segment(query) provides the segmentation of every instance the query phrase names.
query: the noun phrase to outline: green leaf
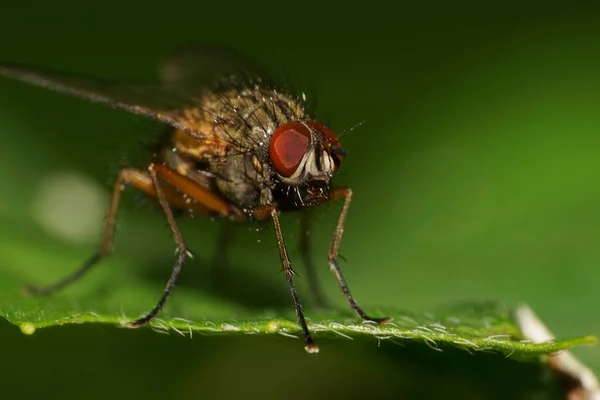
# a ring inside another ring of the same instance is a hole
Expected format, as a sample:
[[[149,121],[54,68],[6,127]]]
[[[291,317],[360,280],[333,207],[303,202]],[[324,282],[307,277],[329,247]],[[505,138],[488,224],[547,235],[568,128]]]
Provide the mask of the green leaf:
[[[55,243],[39,238],[32,245],[14,235],[0,240],[0,250],[10,268],[3,268],[6,272],[0,284],[0,315],[13,324],[18,325],[23,333],[31,334],[40,328],[69,324],[100,323],[123,327],[150,309],[158,298],[162,289],[162,283],[136,274],[134,266],[116,258],[107,261],[75,285],[48,298],[30,298],[19,293],[25,283],[56,279],[58,272],[66,273],[84,257],[83,252],[59,246]],[[324,337],[348,340],[359,337],[370,337],[380,341],[391,341],[399,344],[418,343],[438,351],[452,345],[469,352],[494,352],[517,358],[530,357],[566,349],[576,345],[594,343],[595,338],[588,336],[537,344],[523,340],[510,314],[504,307],[489,303],[475,304],[465,303],[451,307],[439,308],[436,313],[423,313],[409,312],[393,308],[368,308],[371,315],[392,317],[391,322],[382,326],[362,322],[343,305],[336,305],[335,311],[323,311],[310,307],[304,307],[310,329],[317,339]],[[229,282],[212,293],[184,285],[177,287],[165,310],[149,326],[156,331],[191,336],[195,334],[220,335],[242,334],[263,335],[279,335],[301,338],[301,333],[291,306],[284,298],[270,305],[249,307],[226,295],[228,291],[239,291]],[[285,290],[285,281],[280,279],[280,289]],[[231,280],[240,279],[232,275]]]

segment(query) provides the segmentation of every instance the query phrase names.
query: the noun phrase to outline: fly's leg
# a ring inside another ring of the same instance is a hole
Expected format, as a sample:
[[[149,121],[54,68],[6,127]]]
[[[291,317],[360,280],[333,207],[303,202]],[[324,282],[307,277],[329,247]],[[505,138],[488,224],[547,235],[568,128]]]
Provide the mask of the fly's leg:
[[[352,190],[349,188],[336,188],[332,194],[330,200],[335,200],[341,198],[345,199],[336,227],[333,238],[328,257],[331,271],[335,274],[343,294],[346,298],[354,312],[364,320],[382,323],[389,321],[389,318],[374,318],[369,316],[358,306],[349,289],[338,263],[337,259],[348,211],[352,196]]]
[[[119,171],[118,176],[114,185],[110,200],[109,209],[106,217],[103,237],[99,251],[94,254],[79,268],[63,279],[53,284],[46,286],[28,286],[24,289],[28,294],[37,295],[48,295],[78,280],[82,277],[110,253],[114,236],[116,217],[120,200],[120,196],[126,185],[130,184],[147,192],[151,188],[152,184],[147,173],[139,170],[126,168]]]
[[[159,182],[156,168],[152,163],[148,169],[150,178],[152,182],[157,198],[167,220],[169,226],[173,234],[176,246],[177,253],[177,258],[172,270],[171,275],[164,290],[163,294],[158,302],[151,311],[144,316],[129,324],[131,327],[138,327],[152,320],[163,307],[173,290],[182,268],[186,256],[192,257],[185,244],[183,236],[177,225],[173,213]]]
[[[48,286],[25,288],[28,292],[34,295],[45,295],[50,294],[78,280],[82,277],[110,253],[113,241],[117,213],[120,200],[120,194],[128,184],[157,198],[164,212],[175,239],[178,253],[176,262],[162,297],[152,310],[145,316],[135,321],[130,325],[137,327],[151,320],[161,310],[174,287],[186,256],[190,254],[187,250],[181,233],[178,228],[170,207],[193,211],[198,214],[207,215],[220,214],[224,216],[233,218],[241,215],[239,211],[220,198],[203,187],[163,165],[150,164],[147,172],[128,168],[120,170],[114,185],[106,220],[100,250],[84,263],[81,267],[59,282]],[[158,181],[159,177],[169,185],[165,185]]]
[[[318,279],[314,262],[311,255],[311,246],[310,235],[312,216],[311,210],[306,210],[306,212],[302,213],[301,219],[300,244],[300,253],[307,272],[307,276],[311,290],[317,305],[321,308],[326,309],[330,308],[330,307],[324,295]]]
[[[173,234],[177,250],[177,258],[172,270],[171,275],[166,285],[162,296],[152,310],[144,316],[131,323],[130,326],[134,327],[138,327],[150,321],[161,311],[174,288],[186,257],[191,257],[191,253],[187,249],[183,236],[177,225],[176,221],[170,206],[169,201],[163,190],[159,177],[163,180],[175,187],[180,191],[198,202],[211,211],[219,213],[223,215],[228,216],[238,211],[217,196],[188,178],[165,166],[160,164],[151,164],[148,168],[149,174],[151,180],[158,200],[162,208],[170,228]]]
[[[270,217],[273,220],[279,252],[284,274],[285,274],[293,301],[298,320],[304,334],[305,350],[309,353],[317,353],[320,349],[314,342],[309,330],[302,310],[302,306],[299,299],[293,280],[295,273],[292,268],[283,237],[278,214],[278,210],[276,206],[273,205],[269,206],[264,206],[256,209],[254,215],[256,220],[264,220]]]
[[[156,197],[156,191],[149,173],[136,169],[126,168],[120,170],[116,179],[110,199],[109,208],[106,216],[102,242],[99,250],[94,254],[79,268],[63,279],[53,284],[46,286],[27,286],[25,289],[26,293],[33,295],[49,295],[80,279],[111,252],[116,222],[116,218],[120,201],[120,195],[128,184],[152,196]],[[165,187],[163,192],[169,203],[178,208],[187,209],[191,209],[196,213],[205,215],[211,213],[208,208],[199,203],[190,203],[171,187]]]
[[[245,216],[237,209],[217,195],[197,183],[189,178],[166,166],[161,164],[151,164],[149,168],[155,170],[157,175],[162,179],[190,198],[198,202],[201,208],[207,213],[217,214],[232,219],[238,219]],[[176,204],[171,204],[177,207],[185,209],[190,209],[195,211],[193,202],[185,202],[184,206],[180,207]],[[170,200],[167,196],[167,200],[170,204]]]

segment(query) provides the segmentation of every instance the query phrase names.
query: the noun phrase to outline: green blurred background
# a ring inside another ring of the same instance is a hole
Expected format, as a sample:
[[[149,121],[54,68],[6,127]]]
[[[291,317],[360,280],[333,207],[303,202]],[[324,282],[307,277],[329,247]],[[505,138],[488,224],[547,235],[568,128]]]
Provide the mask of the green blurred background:
[[[383,305],[419,311],[463,300],[499,300],[511,305],[528,302],[558,337],[600,333],[597,302],[600,285],[600,162],[600,13],[590,8],[523,5],[481,8],[474,3],[396,5],[394,10],[372,4],[359,7],[301,3],[248,4],[187,2],[108,2],[86,5],[77,1],[5,4],[0,7],[0,58],[110,78],[153,79],[160,56],[184,43],[197,41],[229,45],[246,52],[317,99],[317,115],[339,133],[349,152],[337,182],[353,187],[355,194],[342,247],[346,274],[355,295],[365,308]],[[368,341],[324,341],[319,357],[306,357],[296,340],[245,338],[179,338],[98,326],[54,328],[27,338],[7,323],[0,323],[2,380],[26,396],[71,388],[73,395],[103,398],[111,395],[195,398],[202,394],[272,398],[323,397],[372,393],[375,387],[388,394],[409,393],[411,366],[420,365],[438,382],[461,382],[457,363],[426,369],[453,355],[431,356],[429,352]],[[134,154],[145,133],[157,130],[145,119],[3,79],[0,83],[0,238],[24,238],[22,253],[35,252],[36,239],[61,252],[77,249],[82,256],[93,249],[100,225],[76,240],[47,229],[36,216],[36,203],[45,184],[57,177],[74,176],[99,193],[107,193],[121,157]],[[147,267],[169,269],[172,241],[159,215],[131,198],[121,215],[115,260],[126,259],[151,275]],[[255,276],[287,302],[285,282],[278,274],[277,254],[271,233],[241,227],[230,258],[231,270]],[[329,206],[317,212],[319,223],[311,234],[327,297],[346,307],[324,262],[339,206]],[[186,221],[183,226],[193,250],[209,259],[218,229],[211,221]],[[40,282],[73,269],[69,265],[39,274],[16,269],[0,258],[0,276],[19,273]],[[469,385],[467,398],[481,397],[494,383],[483,359],[476,369],[482,386]],[[600,371],[600,349],[596,347],[575,350],[596,372]],[[291,246],[298,240],[296,214],[283,220]],[[100,223],[105,202],[79,217]],[[260,288],[246,296],[258,305],[267,290]],[[102,272],[110,274],[110,261]]]

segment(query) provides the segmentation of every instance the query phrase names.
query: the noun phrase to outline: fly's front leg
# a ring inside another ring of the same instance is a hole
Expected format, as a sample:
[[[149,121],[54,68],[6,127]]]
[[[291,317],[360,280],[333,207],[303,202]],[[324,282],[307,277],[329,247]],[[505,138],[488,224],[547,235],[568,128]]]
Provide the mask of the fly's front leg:
[[[351,293],[337,261],[340,246],[348,211],[352,196],[352,190],[349,188],[338,188],[333,191],[330,201],[341,198],[345,199],[336,227],[333,238],[328,257],[331,271],[335,274],[343,294],[346,298],[354,312],[364,320],[380,323],[386,323],[390,318],[374,318],[369,316],[358,306]]]
[[[278,247],[283,269],[293,301],[298,320],[304,334],[305,346],[305,350],[309,353],[318,353],[319,347],[315,344],[304,317],[301,304],[293,280],[293,275],[295,275],[290,262],[279,221],[278,210],[274,204],[257,208],[254,212],[254,219],[259,221],[264,220],[270,217],[274,225]]]

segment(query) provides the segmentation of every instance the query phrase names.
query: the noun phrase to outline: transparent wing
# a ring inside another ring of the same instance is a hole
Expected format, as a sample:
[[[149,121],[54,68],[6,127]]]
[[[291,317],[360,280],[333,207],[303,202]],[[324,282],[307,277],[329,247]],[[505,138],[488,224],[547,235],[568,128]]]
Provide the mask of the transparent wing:
[[[200,44],[194,44],[183,47],[165,57],[159,68],[159,74],[163,82],[173,85],[185,87],[191,91],[200,89],[204,87],[212,87],[222,85],[246,84],[255,82],[270,83],[264,70],[256,63],[241,53],[232,49],[216,45]]]
[[[199,107],[199,100],[203,90],[216,90],[218,85],[248,84],[259,78],[259,68],[235,51],[216,46],[194,45],[185,48],[168,56],[160,66],[160,75],[163,83],[153,85],[143,84],[121,83],[81,76],[75,74],[11,63],[0,63],[0,75],[12,78],[59,92],[72,95],[136,114],[144,115],[187,131],[198,138],[202,136],[192,121],[185,117],[184,110]]]
[[[181,129],[193,130],[193,126],[185,121],[182,110],[195,106],[195,101],[189,96],[184,95],[177,89],[162,85],[124,84],[86,77],[68,73],[16,64],[0,63],[0,75],[2,75],[56,91],[87,99],[94,102],[101,103],[136,114],[144,115],[169,124]]]

